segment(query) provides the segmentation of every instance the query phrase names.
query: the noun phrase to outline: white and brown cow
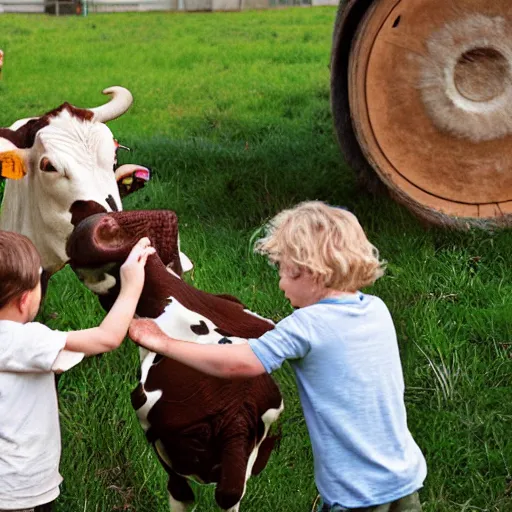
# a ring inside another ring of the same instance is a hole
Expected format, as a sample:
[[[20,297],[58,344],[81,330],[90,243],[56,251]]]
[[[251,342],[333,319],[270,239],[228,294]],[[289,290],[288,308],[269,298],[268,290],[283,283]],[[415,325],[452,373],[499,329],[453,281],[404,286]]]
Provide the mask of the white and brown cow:
[[[115,172],[117,143],[111,131],[104,123],[120,116],[128,110],[133,100],[131,93],[123,87],[112,87],[102,91],[112,96],[109,102],[97,108],[81,109],[66,103],[40,117],[19,120],[8,128],[0,128],[0,157],[1,175],[7,179],[0,217],[0,229],[24,234],[34,243],[41,255],[44,269],[50,274],[56,271],[66,263],[65,243],[72,230],[72,207],[76,201],[95,203],[103,211],[116,211],[122,209],[119,184],[123,193],[122,182],[135,177],[138,184],[149,179],[149,170],[141,167],[121,166]]]
[[[212,377],[166,357],[141,349],[141,376],[139,385],[132,393],[132,404],[148,439],[169,476],[168,487],[172,512],[185,512],[187,504],[193,502],[194,496],[186,478],[192,478],[199,482],[216,484],[215,499],[222,510],[236,512],[245,492],[247,480],[264,469],[278,436],[269,435],[270,426],[277,420],[283,409],[282,397],[276,384],[268,374],[248,379],[231,380]],[[178,226],[175,213],[170,211],[137,211],[93,215],[80,222],[69,239],[67,247],[71,265],[80,277],[95,276],[104,281],[108,274],[116,284],[98,298],[105,308],[109,308],[119,291],[119,267],[136,241],[143,236],[148,236],[158,252],[147,261],[145,285],[137,309],[137,315],[154,318],[162,330],[173,337],[200,343],[240,343],[251,337],[258,337],[273,327],[273,323],[250,312],[236,298],[225,295],[213,295],[194,288],[180,278],[181,268],[177,239]]]

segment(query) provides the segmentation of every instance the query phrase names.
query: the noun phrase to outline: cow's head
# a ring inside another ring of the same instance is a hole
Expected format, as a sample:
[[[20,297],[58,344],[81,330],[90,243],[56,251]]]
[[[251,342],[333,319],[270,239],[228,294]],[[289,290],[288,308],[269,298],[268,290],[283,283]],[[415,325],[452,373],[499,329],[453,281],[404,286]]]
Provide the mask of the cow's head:
[[[113,96],[108,103],[96,108],[80,109],[66,103],[40,117],[20,120],[7,129],[0,128],[0,152],[1,174],[7,180],[0,218],[0,228],[25,234],[32,240],[40,252],[45,270],[52,272],[61,267],[66,261],[65,242],[73,228],[71,210],[76,201],[93,202],[106,211],[122,210],[118,181],[123,193],[140,187],[133,180],[148,180],[150,171],[141,167],[123,166],[116,171],[116,152],[119,146],[111,131],[104,123],[120,116],[128,110],[133,100],[131,93],[122,87],[112,87],[102,92]]]

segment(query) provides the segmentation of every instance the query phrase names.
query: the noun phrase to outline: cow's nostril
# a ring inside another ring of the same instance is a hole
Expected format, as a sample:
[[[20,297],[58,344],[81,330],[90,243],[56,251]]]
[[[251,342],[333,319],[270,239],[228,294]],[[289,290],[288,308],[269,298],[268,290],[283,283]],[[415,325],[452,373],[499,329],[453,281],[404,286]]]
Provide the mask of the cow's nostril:
[[[88,201],[78,200],[73,203],[69,211],[72,216],[71,223],[76,227],[80,222],[86,218],[95,214],[102,213],[107,213],[105,207],[94,201]]]
[[[106,199],[105,201],[110,207],[113,212],[115,212],[119,211],[118,207],[112,195],[109,195]]]

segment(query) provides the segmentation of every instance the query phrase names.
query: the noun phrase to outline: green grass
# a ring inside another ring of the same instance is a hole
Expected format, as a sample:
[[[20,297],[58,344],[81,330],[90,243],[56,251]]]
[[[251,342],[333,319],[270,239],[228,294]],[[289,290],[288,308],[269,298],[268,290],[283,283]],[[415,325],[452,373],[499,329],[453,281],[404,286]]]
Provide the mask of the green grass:
[[[262,259],[251,254],[251,238],[264,221],[281,209],[306,199],[320,199],[352,209],[389,265],[388,273],[369,292],[379,295],[389,306],[396,324],[405,375],[409,427],[426,456],[429,472],[421,497],[426,512],[477,511],[512,511],[510,496],[512,463],[512,337],[511,232],[454,233],[423,229],[409,213],[386,197],[372,199],[357,189],[354,176],[341,159],[335,142],[329,105],[329,52],[335,8],[296,9],[262,12],[191,14],[170,13],[95,15],[86,18],[0,15],[0,45],[6,53],[3,79],[0,83],[0,126],[6,126],[19,118],[41,114],[65,101],[87,108],[103,102],[100,91],[111,84],[130,88],[136,100],[129,113],[109,124],[119,141],[134,150],[122,160],[151,166],[154,178],[147,188],[126,199],[125,208],[171,208],[179,214],[182,248],[196,264],[191,281],[203,290],[234,293],[259,313],[278,320],[292,311],[277,287],[277,273]],[[62,474],[65,478],[58,504],[58,512],[126,511],[151,512],[168,510],[165,475],[148,446],[129,403],[129,393],[136,384],[138,353],[129,341],[116,352],[89,360],[60,379],[60,403],[63,440]],[[287,366],[276,374],[286,400],[282,444],[261,476],[250,480],[242,510],[308,512],[315,497],[311,452],[291,372]],[[104,316],[96,300],[67,269],[53,277],[41,319],[57,329],[75,329],[92,326]],[[215,511],[212,488],[197,488],[200,512]]]

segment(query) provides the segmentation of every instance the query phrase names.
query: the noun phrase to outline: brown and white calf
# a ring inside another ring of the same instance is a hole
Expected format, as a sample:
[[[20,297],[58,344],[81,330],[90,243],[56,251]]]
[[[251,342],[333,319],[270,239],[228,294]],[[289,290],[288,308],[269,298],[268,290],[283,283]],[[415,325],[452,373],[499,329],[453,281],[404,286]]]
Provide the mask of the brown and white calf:
[[[65,248],[67,238],[73,230],[71,209],[76,201],[93,202],[104,211],[122,210],[120,194],[128,192],[127,187],[132,191],[149,178],[148,169],[131,165],[121,166],[116,170],[116,152],[119,147],[110,130],[104,123],[120,116],[128,110],[133,100],[131,93],[123,87],[112,87],[102,92],[113,96],[109,102],[99,107],[88,109],[80,109],[66,103],[39,117],[18,120],[8,128],[0,128],[0,175],[7,179],[0,216],[0,229],[24,234],[34,243],[41,255],[43,267],[47,273],[51,274],[63,266],[67,259]]]
[[[249,477],[262,471],[267,463],[277,437],[269,434],[271,425],[277,420],[283,409],[283,401],[278,386],[267,373],[254,378],[230,380],[211,377],[166,357],[141,349],[141,376],[139,384],[131,396],[133,406],[147,437],[168,475],[168,488],[172,512],[185,512],[187,504],[193,502],[194,496],[186,478],[192,478],[200,483],[216,483],[215,499],[222,510],[237,512]],[[200,343],[240,343],[251,337],[258,337],[273,327],[273,323],[250,312],[236,298],[225,295],[213,295],[194,288],[181,279],[181,264],[177,241],[178,227],[176,215],[169,211],[137,211],[93,215],[79,223],[70,237],[67,247],[71,265],[82,279],[90,282],[116,283],[99,296],[101,303],[108,309],[119,292],[119,266],[140,237],[148,235],[158,252],[147,261],[145,285],[137,309],[137,315],[153,318],[164,332],[172,337]],[[101,283],[95,289],[102,289]]]

